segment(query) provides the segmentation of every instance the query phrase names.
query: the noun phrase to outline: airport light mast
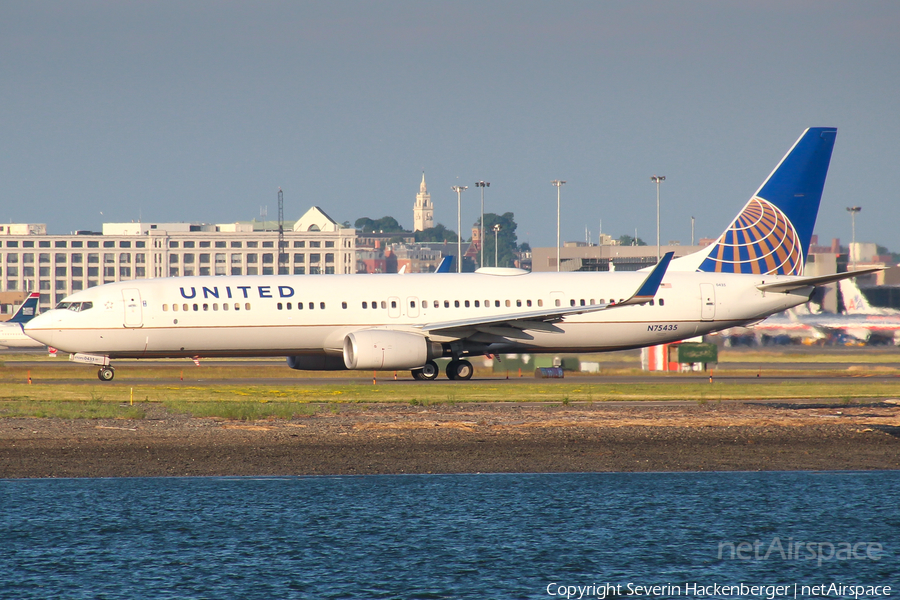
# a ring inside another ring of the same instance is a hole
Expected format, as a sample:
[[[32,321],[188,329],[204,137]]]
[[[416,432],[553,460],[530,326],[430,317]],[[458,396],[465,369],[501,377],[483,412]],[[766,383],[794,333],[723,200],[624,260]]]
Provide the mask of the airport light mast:
[[[850,252],[851,264],[855,267],[856,260],[852,257],[854,257],[853,251],[856,245],[855,238],[855,220],[856,214],[861,211],[861,207],[857,206],[847,207],[846,210],[851,213],[852,233],[852,239],[851,243]],[[858,255],[858,249],[857,252]]]
[[[278,275],[287,274],[287,254],[284,248],[284,218],[283,195],[283,191],[279,187],[278,194],[278,271]]]
[[[657,263],[660,259],[660,199],[660,183],[667,178],[664,176],[653,175],[650,179],[656,183],[657,194],[656,195],[656,229],[657,237],[656,235],[657,255]]]
[[[484,188],[490,186],[490,182],[486,182],[482,180],[475,183],[477,187],[481,188],[481,210],[480,233],[480,262],[479,266],[484,267]]]
[[[461,273],[462,256],[461,249],[461,192],[469,188],[466,186],[461,186],[457,185],[450,188],[457,193],[458,199],[458,222],[457,226],[458,242],[457,271]]]
[[[495,269],[498,265],[498,234],[501,229],[501,225],[497,222],[493,227],[493,231],[495,234]]]
[[[567,182],[563,180],[554,180],[550,183],[556,187],[557,187],[557,265],[556,263],[558,273],[560,270],[560,187]]]

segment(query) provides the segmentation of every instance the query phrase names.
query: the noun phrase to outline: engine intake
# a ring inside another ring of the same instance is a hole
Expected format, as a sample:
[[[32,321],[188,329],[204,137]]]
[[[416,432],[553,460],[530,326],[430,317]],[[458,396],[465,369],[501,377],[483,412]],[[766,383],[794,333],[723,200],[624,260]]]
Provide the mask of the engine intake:
[[[353,332],[344,338],[343,358],[346,368],[364,370],[382,370],[411,369],[423,366],[429,359],[442,356],[442,348],[440,344],[429,340],[421,335],[384,329],[371,329]]]

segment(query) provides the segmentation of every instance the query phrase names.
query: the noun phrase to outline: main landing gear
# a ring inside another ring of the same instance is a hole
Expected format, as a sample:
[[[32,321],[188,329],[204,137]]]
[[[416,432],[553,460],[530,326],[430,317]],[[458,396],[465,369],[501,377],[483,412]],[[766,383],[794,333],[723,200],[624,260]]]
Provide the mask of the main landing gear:
[[[447,378],[451,380],[467,380],[471,379],[474,373],[474,369],[471,363],[466,360],[460,360],[454,359],[447,364],[446,371]],[[439,372],[438,365],[433,361],[429,361],[421,368],[412,370],[411,372],[414,379],[431,381],[437,379]]]
[[[437,378],[439,374],[439,368],[435,362],[430,360],[421,368],[412,370],[411,373],[415,380],[433,380]]]
[[[470,380],[474,373],[474,369],[471,363],[466,360],[458,360],[454,359],[447,364],[446,373],[449,380]]]
[[[108,365],[100,367],[98,371],[98,378],[102,381],[107,382],[113,380],[115,373],[114,367]]]

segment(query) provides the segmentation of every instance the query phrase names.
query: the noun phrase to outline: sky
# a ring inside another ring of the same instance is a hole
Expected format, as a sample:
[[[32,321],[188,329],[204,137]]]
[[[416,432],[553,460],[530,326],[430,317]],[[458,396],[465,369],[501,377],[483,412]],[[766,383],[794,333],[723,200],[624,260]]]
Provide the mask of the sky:
[[[339,222],[390,215],[411,229],[413,204],[424,171],[438,221],[456,230],[457,198],[451,187],[462,184],[462,224],[465,231],[480,215],[479,179],[491,182],[485,193],[486,212],[514,212],[520,241],[536,247],[556,244],[556,178],[568,182],[560,189],[562,239],[580,241],[602,233],[635,235],[655,244],[656,188],[649,176],[665,175],[661,188],[661,239],[690,243],[692,215],[698,238],[719,235],[807,126],[837,126],[838,135],[816,228],[820,241],[851,240],[849,206],[858,205],[857,241],[873,241],[900,252],[896,232],[900,201],[896,177],[900,121],[900,3],[892,1],[846,2],[823,0],[564,2],[509,1],[253,2],[0,1],[0,221],[46,223],[51,233],[101,229],[101,223],[134,221],[228,223],[277,214],[277,189],[284,189],[285,220],[294,221],[315,204]]]

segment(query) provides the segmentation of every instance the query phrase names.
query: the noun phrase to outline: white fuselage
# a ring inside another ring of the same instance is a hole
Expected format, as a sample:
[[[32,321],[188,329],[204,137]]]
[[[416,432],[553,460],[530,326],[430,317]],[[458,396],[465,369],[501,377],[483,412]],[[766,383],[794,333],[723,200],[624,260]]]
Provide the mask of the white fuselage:
[[[109,284],[74,293],[65,302],[93,304],[88,310],[53,309],[35,318],[25,328],[30,336],[66,352],[104,355],[112,358],[242,356],[340,355],[346,335],[364,329],[380,328],[421,333],[423,326],[483,318],[506,318],[560,306],[600,304],[629,298],[647,275],[641,272],[584,273],[369,275],[203,277],[166,278]],[[598,352],[651,345],[688,338],[752,321],[807,301],[811,288],[790,293],[761,293],[755,285],[779,280],[778,276],[682,272],[667,272],[653,304],[617,307],[567,317],[555,325],[556,331],[529,330],[516,339],[499,340],[490,327],[422,333],[435,342],[477,340],[480,331],[489,341],[488,352]]]
[[[25,334],[21,325],[17,323],[0,323],[0,348],[18,349],[19,348],[43,348],[44,344],[33,339]]]

